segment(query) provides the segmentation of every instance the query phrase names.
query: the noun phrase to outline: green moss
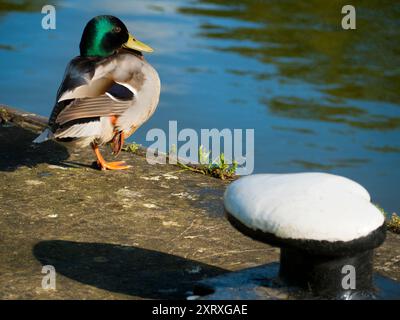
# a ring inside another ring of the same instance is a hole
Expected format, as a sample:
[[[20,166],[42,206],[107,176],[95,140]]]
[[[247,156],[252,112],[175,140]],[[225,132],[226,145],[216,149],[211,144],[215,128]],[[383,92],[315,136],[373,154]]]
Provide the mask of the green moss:
[[[386,212],[379,204],[375,203],[374,205],[378,208],[385,217],[386,218],[388,218],[388,214]]]
[[[8,122],[10,120],[10,116],[5,108],[1,108],[0,106],[0,124],[2,124]]]
[[[232,179],[235,175],[237,168],[238,164],[235,160],[231,165],[226,163],[224,154],[222,152],[219,156],[218,160],[210,162],[209,164],[208,159],[210,152],[206,152],[202,146],[200,146],[198,152],[199,165],[190,165],[184,164],[178,161],[177,164],[184,169],[200,173],[224,180],[227,179]]]
[[[132,143],[130,143],[123,146],[121,150],[126,152],[135,153],[138,151],[141,145],[134,142]]]
[[[400,217],[395,213],[391,214],[391,215],[386,212],[380,205],[376,204],[375,205],[381,212],[384,216],[385,216],[387,229],[395,233],[396,233],[400,234]]]
[[[388,230],[392,231],[392,232],[400,234],[400,217],[395,213],[393,213],[390,218],[387,222],[387,226]]]

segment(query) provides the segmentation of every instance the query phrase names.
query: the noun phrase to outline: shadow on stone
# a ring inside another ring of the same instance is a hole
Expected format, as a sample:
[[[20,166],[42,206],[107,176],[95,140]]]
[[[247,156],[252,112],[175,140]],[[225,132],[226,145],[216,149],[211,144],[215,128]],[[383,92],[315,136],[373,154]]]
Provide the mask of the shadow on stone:
[[[26,166],[31,167],[41,163],[58,164],[62,161],[68,159],[69,153],[65,147],[55,142],[51,141],[36,145],[32,143],[37,134],[29,130],[15,126],[0,126],[0,171],[13,171],[22,166]]]
[[[40,242],[34,246],[33,255],[44,265],[53,265],[57,273],[85,284],[110,291],[151,299],[183,299],[188,296],[188,292],[192,291],[195,283],[202,279],[223,274],[229,271],[223,269],[173,255],[142,248],[101,243],[86,243],[58,240]]]

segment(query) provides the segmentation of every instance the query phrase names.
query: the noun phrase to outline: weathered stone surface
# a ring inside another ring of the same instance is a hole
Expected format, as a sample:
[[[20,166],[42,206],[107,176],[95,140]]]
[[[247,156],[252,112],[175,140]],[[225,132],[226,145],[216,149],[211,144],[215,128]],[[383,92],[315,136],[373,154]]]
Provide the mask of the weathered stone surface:
[[[278,260],[278,249],[250,240],[236,231],[224,218],[222,196],[228,182],[182,170],[175,165],[149,165],[146,161],[142,150],[138,154],[122,153],[119,157],[133,166],[130,170],[117,172],[93,170],[90,166],[94,159],[90,150],[69,150],[64,146],[51,142],[34,147],[31,142],[37,134],[29,130],[41,127],[31,125],[28,118],[15,125],[4,125],[0,127],[0,299],[115,299],[184,298],[193,287],[195,281],[209,277]],[[384,274],[400,280],[400,236],[389,232],[387,241],[377,252],[375,268]],[[54,265],[57,272],[57,291],[41,289],[42,265]],[[109,160],[113,158],[106,148],[104,153]]]

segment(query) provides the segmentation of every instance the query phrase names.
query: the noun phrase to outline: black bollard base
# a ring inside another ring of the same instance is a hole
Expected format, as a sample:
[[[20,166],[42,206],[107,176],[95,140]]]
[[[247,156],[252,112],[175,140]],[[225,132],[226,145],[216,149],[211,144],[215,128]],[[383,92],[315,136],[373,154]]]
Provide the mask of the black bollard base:
[[[372,274],[373,272],[373,250],[357,253],[352,256],[337,257],[317,255],[312,255],[296,249],[282,248],[281,251],[279,275],[287,284],[297,286],[309,290],[316,296],[341,299],[349,294],[368,295],[372,294],[373,286]]]
[[[224,206],[228,221],[241,233],[255,240],[280,248],[281,252],[280,263],[277,273],[271,278],[271,274],[276,266],[266,266],[267,271],[261,269],[259,276],[264,272],[267,280],[265,287],[277,289],[280,293],[287,292],[288,298],[347,299],[375,299],[383,296],[386,286],[380,287],[373,283],[373,250],[381,245],[386,237],[386,227],[384,217],[377,207],[370,202],[370,195],[363,187],[355,182],[343,177],[322,173],[297,173],[295,174],[257,174],[243,177],[229,185],[224,196]],[[244,276],[254,284],[253,278],[244,270]],[[400,290],[396,290],[393,298],[400,294]],[[398,283],[392,281],[393,287],[399,287]]]
[[[299,287],[294,285],[290,285],[280,277],[280,264],[275,262],[265,265],[246,269],[199,281],[195,286],[192,295],[187,299],[206,300],[312,300],[330,299],[325,295],[316,295],[310,290]],[[372,290],[368,291],[355,290],[341,291],[340,295],[333,299],[350,300],[400,300],[400,283],[384,276],[374,273],[372,279]]]
[[[386,294],[392,299],[400,299],[400,285],[395,281],[379,276],[380,282],[373,283],[373,249],[382,244],[386,236],[386,228],[384,224],[366,236],[348,242],[340,241],[332,242],[326,241],[291,239],[282,239],[270,233],[259,230],[250,229],[228,212],[226,212],[229,222],[242,233],[254,239],[281,248],[280,264],[264,266],[269,270],[260,269],[260,278],[265,271],[266,282],[257,282],[262,286],[273,290],[272,292],[279,292],[278,296],[297,299],[379,299],[384,296],[387,287],[397,288],[397,293],[390,291]],[[250,281],[252,277],[244,270],[243,276]],[[275,269],[277,274],[272,275]]]

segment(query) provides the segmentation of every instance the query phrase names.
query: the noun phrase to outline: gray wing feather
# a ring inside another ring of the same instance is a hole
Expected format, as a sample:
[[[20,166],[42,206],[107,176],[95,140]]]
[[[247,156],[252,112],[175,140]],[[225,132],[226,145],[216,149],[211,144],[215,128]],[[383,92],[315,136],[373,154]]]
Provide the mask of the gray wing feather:
[[[77,99],[71,102],[72,103],[62,110],[57,118],[57,121],[61,126],[67,122],[79,119],[98,117],[106,117],[112,115],[120,115],[132,104],[132,100],[122,101],[118,101],[115,99],[113,99],[106,95],[102,95],[102,96],[94,98],[87,98]]]

